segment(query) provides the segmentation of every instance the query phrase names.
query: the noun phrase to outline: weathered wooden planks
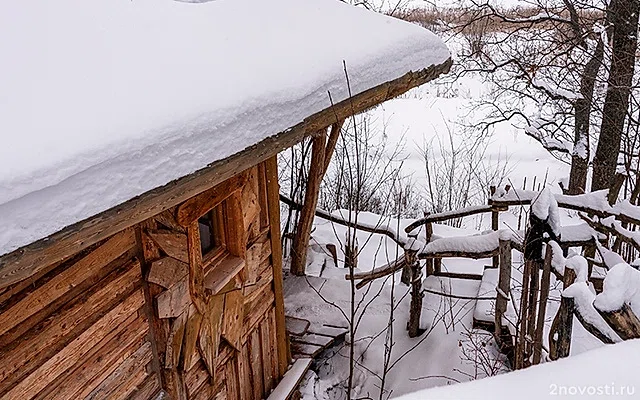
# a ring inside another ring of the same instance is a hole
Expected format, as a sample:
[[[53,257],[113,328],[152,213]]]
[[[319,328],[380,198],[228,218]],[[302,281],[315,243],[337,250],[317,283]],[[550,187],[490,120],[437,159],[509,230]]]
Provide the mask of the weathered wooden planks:
[[[74,302],[51,316],[18,340],[3,346],[0,357],[3,361],[0,365],[0,394],[20,378],[42,364],[76,336],[94,323],[116,305],[122,297],[128,295],[141,284],[140,270],[136,268],[139,264],[134,262],[123,266],[109,275],[96,286],[96,290],[91,291],[81,296]]]
[[[250,338],[247,342],[249,346],[251,378],[252,376],[253,399],[261,399],[264,392],[263,381],[263,370],[262,353],[260,335],[260,329],[256,329],[251,333]]]
[[[159,391],[160,393],[161,388],[160,377],[152,375],[147,377],[144,381],[131,396],[129,400],[146,400],[153,399],[157,398]]]
[[[215,360],[218,354],[220,339],[222,319],[224,308],[224,295],[217,295],[210,298],[207,305],[207,309],[202,321],[198,342],[198,347],[203,361],[213,381],[215,381]]]
[[[181,233],[165,230],[149,230],[147,233],[150,238],[155,242],[160,249],[169,256],[185,263],[189,264],[189,258],[187,248],[187,236]]]
[[[170,230],[175,231],[182,233],[186,233],[186,226],[183,226],[178,223],[175,218],[173,209],[169,209],[155,216],[152,218],[163,226]]]
[[[266,234],[261,237],[248,248],[246,254],[246,284],[250,285],[255,283],[259,275],[260,275],[262,263],[271,255],[271,242]]]
[[[164,257],[152,262],[148,276],[146,281],[154,283],[167,289],[171,287],[188,275],[188,264],[182,262],[170,257]]]
[[[167,290],[163,291],[156,298],[158,318],[172,318],[177,317],[183,313],[190,303],[189,284],[186,275],[183,279]]]
[[[279,222],[280,218],[279,186],[278,181],[277,155],[265,161],[267,185],[267,198],[269,214],[272,258],[274,277],[273,282],[276,312],[276,336],[278,340],[278,348],[279,372],[278,376],[283,376],[288,367],[290,359],[290,353],[285,324],[283,283],[282,268],[282,247],[280,235],[281,235]]]
[[[26,378],[16,385],[5,395],[6,399],[26,399],[34,396],[61,374],[91,352],[95,347],[99,343],[111,332],[124,324],[127,319],[135,314],[144,304],[144,296],[142,290],[137,290],[134,294],[118,305],[88,329],[83,332],[72,342],[42,365]]]
[[[241,173],[225,181],[220,184],[193,197],[177,207],[176,214],[176,222],[180,225],[186,227],[215,207],[221,203],[231,195],[237,191],[242,189],[247,180],[247,173]]]
[[[146,373],[144,368],[151,360],[152,355],[150,342],[146,342],[122,363],[118,367],[118,368],[96,387],[85,399],[88,400],[99,400],[109,398],[119,399],[124,398],[134,390],[136,386],[146,378]]]
[[[185,311],[173,321],[167,344],[165,355],[165,360],[164,367],[168,369],[177,368],[179,361],[185,332],[185,328],[187,321],[188,313]]]
[[[227,249],[231,255],[244,259],[246,254],[247,234],[244,228],[242,205],[242,201],[240,193],[234,191],[225,203],[225,217],[226,215],[225,225],[227,236]]]
[[[225,375],[227,394],[227,398],[230,400],[238,400],[240,396],[240,391],[238,379],[239,379],[239,375],[236,362],[233,360],[226,364],[225,371]]]
[[[260,345],[262,353],[262,368],[263,376],[262,380],[264,385],[264,393],[270,393],[274,386],[274,378],[272,366],[272,359],[277,357],[273,352],[274,350],[271,345],[271,339],[270,337],[272,330],[270,326],[270,320],[267,316],[260,324]]]
[[[197,343],[203,317],[202,313],[198,312],[194,305],[191,305],[188,312],[188,317],[185,330],[183,349],[183,370],[190,370],[199,359],[199,355],[197,347]]]
[[[208,271],[206,276],[204,279],[204,286],[206,290],[212,294],[219,294],[227,284],[236,277],[237,274],[245,267],[246,263],[244,259],[232,256],[227,256],[216,265]]]
[[[237,358],[238,373],[240,384],[240,400],[251,400],[253,397],[252,384],[252,377],[250,371],[250,360],[248,344],[244,344]]]
[[[66,399],[71,400],[84,398],[104,380],[115,371],[117,367],[134,353],[144,343],[147,333],[147,323],[143,318],[138,318],[104,344],[94,355],[81,362],[79,366],[69,370],[67,374],[50,386],[53,390],[40,392],[37,398],[47,399],[52,398],[61,400]]]
[[[187,229],[187,246],[189,262],[189,291],[191,300],[199,312],[204,314],[207,310],[207,300],[205,294],[205,283],[204,268],[202,262],[202,255],[200,243],[200,235],[197,219],[189,225]]]
[[[241,341],[244,317],[244,299],[241,290],[236,290],[225,294],[223,322],[222,325],[222,337],[233,347],[237,350],[240,350]]]
[[[37,290],[33,292],[24,300],[0,314],[0,336],[13,327],[53,302],[73,287],[97,272],[97,269],[109,263],[133,247],[135,243],[134,230],[127,230],[116,235],[101,246],[83,258],[74,265],[57,275]]]
[[[248,175],[249,177],[242,191],[241,196],[244,226],[249,241],[259,235],[261,228],[260,217],[261,207],[259,199],[259,172],[257,167],[254,167],[248,170]]]

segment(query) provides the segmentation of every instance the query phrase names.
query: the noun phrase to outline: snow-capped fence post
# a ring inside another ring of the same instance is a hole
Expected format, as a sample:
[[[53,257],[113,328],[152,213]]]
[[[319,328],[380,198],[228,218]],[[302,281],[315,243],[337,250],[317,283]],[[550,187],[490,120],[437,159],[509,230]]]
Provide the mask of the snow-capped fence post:
[[[499,253],[500,267],[496,301],[495,310],[495,337],[502,347],[501,341],[503,328],[502,318],[506,311],[510,295],[511,271],[512,267],[511,252],[511,241],[499,239]],[[510,342],[508,345],[511,346]]]
[[[441,259],[426,259],[426,270],[427,276],[434,275],[436,272],[441,273]],[[426,241],[426,245],[432,240],[433,230],[433,226],[431,222],[427,222],[425,225]]]
[[[541,318],[537,318],[539,302],[538,296],[540,289],[539,272],[544,268],[543,249],[547,240],[559,240],[559,224],[558,205],[554,196],[549,189],[544,189],[531,205],[531,212],[529,218],[529,227],[525,235],[524,256],[525,261],[522,282],[522,293],[520,307],[519,329],[517,338],[515,360],[515,369],[523,368],[533,361],[532,356],[534,352],[536,333],[536,325]],[[540,312],[544,312],[544,307],[540,305]],[[544,314],[541,320],[544,321]]]
[[[492,230],[497,231],[499,228],[499,212],[496,207],[492,206],[491,218],[492,224]],[[492,267],[494,268],[498,268],[499,266],[499,256],[494,256],[492,259]],[[491,186],[490,189],[490,197],[494,196],[496,192],[496,186]]]
[[[491,205],[491,211],[492,231],[499,231],[499,218],[500,212],[508,211],[508,206],[499,207],[499,206],[492,204],[491,199],[488,204]],[[492,258],[492,268],[499,268],[500,264],[500,258],[498,254]],[[496,186],[490,186],[490,200],[496,193]],[[506,185],[505,189],[507,193],[510,189],[510,185]]]
[[[595,307],[598,312],[612,329],[624,340],[640,338],[640,321],[629,305],[625,303],[618,310],[610,311],[602,311],[596,307]]]
[[[421,335],[420,322],[422,306],[422,300],[424,295],[422,289],[422,274],[420,264],[417,255],[417,250],[413,249],[405,249],[405,259],[407,265],[411,266],[411,297],[409,319],[407,328],[408,330],[409,337],[413,338]]]

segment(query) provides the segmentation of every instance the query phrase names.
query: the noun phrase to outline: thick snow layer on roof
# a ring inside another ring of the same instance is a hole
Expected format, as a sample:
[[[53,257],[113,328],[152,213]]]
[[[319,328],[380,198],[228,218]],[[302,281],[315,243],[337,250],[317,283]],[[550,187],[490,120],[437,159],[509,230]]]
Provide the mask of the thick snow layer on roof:
[[[396,398],[400,400],[444,399],[467,400],[480,400],[485,399],[498,400],[529,399],[534,400],[563,397],[582,398],[634,398],[638,395],[637,376],[640,365],[640,357],[632,356],[640,353],[640,338],[606,346],[563,359],[500,375],[470,382],[420,391]]]
[[[348,97],[343,67],[345,61],[354,94],[409,73],[447,61],[450,52],[437,37],[423,28],[333,0],[221,0],[197,5],[166,0],[58,0],[3,2],[0,6],[0,53],[5,61],[0,64],[0,210],[0,254],[6,253],[171,181],[238,152],[297,123],[330,105],[329,91],[335,103]]]

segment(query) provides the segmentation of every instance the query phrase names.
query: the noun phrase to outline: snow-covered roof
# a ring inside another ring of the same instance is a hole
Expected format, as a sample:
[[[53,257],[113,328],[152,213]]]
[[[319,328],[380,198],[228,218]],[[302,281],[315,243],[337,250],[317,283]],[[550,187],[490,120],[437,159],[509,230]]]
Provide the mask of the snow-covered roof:
[[[197,5],[169,0],[33,0],[1,3],[0,8],[0,128],[0,255],[49,235],[61,229],[234,154],[302,121],[306,117],[330,106],[329,93],[334,103],[348,97],[343,65],[345,61],[354,95],[413,71],[446,62],[450,56],[446,47],[435,35],[418,26],[332,0],[218,0]]]

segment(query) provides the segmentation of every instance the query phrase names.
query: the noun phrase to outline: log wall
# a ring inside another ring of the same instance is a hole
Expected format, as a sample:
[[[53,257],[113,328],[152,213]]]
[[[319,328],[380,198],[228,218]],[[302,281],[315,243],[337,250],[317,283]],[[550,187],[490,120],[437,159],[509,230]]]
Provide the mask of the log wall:
[[[163,389],[173,399],[264,399],[282,377],[288,361],[287,350],[278,334],[283,332],[281,272],[274,270],[274,263],[281,269],[279,257],[279,226],[273,230],[269,223],[279,211],[279,204],[270,207],[277,185],[273,159],[249,169],[225,182],[224,191],[211,189],[175,207],[116,234],[59,263],[40,267],[37,274],[0,291],[0,399],[148,399],[156,397]],[[200,214],[224,202],[224,221],[227,245],[223,255],[214,261],[201,259],[197,219]]]

